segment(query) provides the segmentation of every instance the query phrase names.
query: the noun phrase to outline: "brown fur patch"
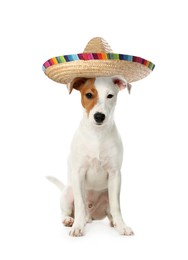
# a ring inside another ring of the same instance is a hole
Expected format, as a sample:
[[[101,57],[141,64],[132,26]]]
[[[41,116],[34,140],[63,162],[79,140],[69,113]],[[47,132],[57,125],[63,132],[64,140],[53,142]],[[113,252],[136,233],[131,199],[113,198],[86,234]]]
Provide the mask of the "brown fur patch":
[[[95,82],[95,78],[88,79],[82,78],[76,78],[71,84],[71,92],[73,88],[74,88],[80,91],[81,95],[81,101],[82,105],[86,110],[89,115],[90,110],[94,107],[98,100],[98,93],[96,89],[94,84]],[[85,95],[90,94],[89,93],[93,95],[91,96],[93,97],[89,98]]]

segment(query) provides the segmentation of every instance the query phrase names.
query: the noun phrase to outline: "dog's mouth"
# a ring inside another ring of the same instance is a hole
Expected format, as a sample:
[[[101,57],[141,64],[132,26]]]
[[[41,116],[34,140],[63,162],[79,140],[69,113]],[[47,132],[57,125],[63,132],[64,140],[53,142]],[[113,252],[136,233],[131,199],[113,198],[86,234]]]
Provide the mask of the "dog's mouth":
[[[95,125],[98,126],[102,126],[103,124],[104,123],[99,123],[95,122]]]
[[[102,122],[100,123],[95,121],[94,120],[93,125],[100,128],[101,127],[105,126],[106,122]]]

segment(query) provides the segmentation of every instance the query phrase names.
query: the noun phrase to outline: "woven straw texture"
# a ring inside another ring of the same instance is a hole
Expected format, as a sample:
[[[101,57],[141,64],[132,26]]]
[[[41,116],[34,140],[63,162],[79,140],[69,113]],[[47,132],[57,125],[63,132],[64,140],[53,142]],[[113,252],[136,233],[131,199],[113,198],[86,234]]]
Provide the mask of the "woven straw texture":
[[[71,82],[74,78],[79,77],[84,77],[88,78],[92,77],[121,75],[125,77],[128,82],[133,82],[142,79],[148,75],[154,68],[154,64],[142,58],[128,55],[120,54],[114,54],[112,50],[108,44],[103,38],[97,37],[89,41],[82,54],[78,54],[61,56],[53,58],[45,62],[43,66],[43,69],[46,75],[51,79],[57,82],[64,84]]]

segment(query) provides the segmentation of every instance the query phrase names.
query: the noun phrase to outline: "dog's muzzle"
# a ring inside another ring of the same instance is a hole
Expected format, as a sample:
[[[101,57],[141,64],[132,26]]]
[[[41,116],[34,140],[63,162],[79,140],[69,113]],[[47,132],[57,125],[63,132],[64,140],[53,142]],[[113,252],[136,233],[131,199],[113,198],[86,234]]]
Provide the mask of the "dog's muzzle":
[[[105,119],[105,114],[98,112],[94,114],[94,118],[97,124],[102,124]]]

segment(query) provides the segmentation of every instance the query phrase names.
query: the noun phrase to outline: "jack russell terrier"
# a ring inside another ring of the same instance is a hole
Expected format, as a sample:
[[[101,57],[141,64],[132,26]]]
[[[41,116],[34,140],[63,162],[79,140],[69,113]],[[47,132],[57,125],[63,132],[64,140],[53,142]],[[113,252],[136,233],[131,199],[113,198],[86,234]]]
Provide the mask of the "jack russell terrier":
[[[123,149],[122,142],[114,121],[114,111],[118,92],[126,87],[130,90],[131,86],[122,76],[116,76],[112,77],[82,78],[75,78],[68,86],[70,93],[75,89],[80,91],[81,95],[81,101],[83,108],[83,118],[78,129],[75,134],[72,143],[68,162],[69,184],[65,187],[60,181],[53,177],[46,177],[61,189],[61,203],[62,221],[65,226],[71,227],[70,236],[82,236],[84,233],[84,228],[87,222],[103,219],[107,216],[112,227],[116,228],[121,235],[134,235],[132,229],[126,225],[121,215],[120,204],[121,167],[123,158]]]

